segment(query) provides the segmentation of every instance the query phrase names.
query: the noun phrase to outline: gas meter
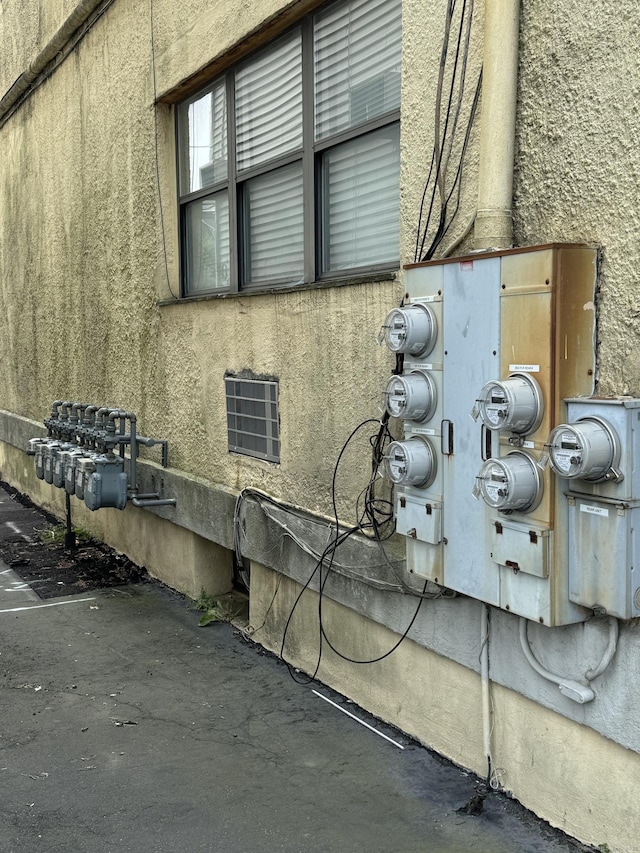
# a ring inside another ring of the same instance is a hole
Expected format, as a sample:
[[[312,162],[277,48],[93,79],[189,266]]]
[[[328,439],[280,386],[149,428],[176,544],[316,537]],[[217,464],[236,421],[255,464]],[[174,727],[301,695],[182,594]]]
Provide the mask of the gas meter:
[[[390,444],[384,461],[386,473],[390,480],[397,485],[406,485],[421,488],[427,488],[433,482],[437,469],[436,456],[432,445],[428,439],[422,436],[416,436],[404,441],[394,441]]]
[[[397,353],[403,353],[413,356],[427,356],[434,347],[437,336],[437,321],[434,313],[430,306],[422,303],[413,303],[406,307],[393,309],[387,316],[384,326],[384,338],[387,345],[390,350]]]
[[[503,457],[489,459],[483,465],[476,479],[474,494],[477,497],[481,496],[487,505],[502,512],[526,512],[535,508],[540,502],[543,490],[541,473],[532,456],[523,451],[515,450]]]
[[[570,424],[561,424],[551,432],[547,446],[551,468],[558,476],[570,479],[581,479],[593,482],[599,482],[605,480],[614,480],[618,482],[622,479],[622,474],[617,469],[620,457],[620,446],[617,434],[606,421],[593,417],[587,417]]]
[[[543,416],[544,409],[541,391],[537,381],[527,374],[513,373],[504,381],[492,380],[483,386],[472,413],[475,420],[479,416],[488,429],[506,431],[522,434],[534,432],[539,426]]]
[[[93,469],[87,474],[84,486],[84,503],[92,511],[106,507],[116,508],[121,510],[125,508],[127,501],[127,477],[124,471],[124,462],[121,457],[112,455],[96,455],[93,460]]]
[[[433,416],[437,402],[437,393],[435,384],[432,378],[428,373],[416,370],[404,375],[393,376],[389,381],[385,391],[386,409],[390,416],[420,422],[428,420]]]

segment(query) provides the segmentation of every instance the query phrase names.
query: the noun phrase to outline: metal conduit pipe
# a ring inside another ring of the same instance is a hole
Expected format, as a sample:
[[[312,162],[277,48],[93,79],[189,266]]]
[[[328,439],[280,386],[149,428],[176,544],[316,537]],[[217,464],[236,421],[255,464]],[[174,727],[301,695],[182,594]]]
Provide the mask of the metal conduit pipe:
[[[44,70],[48,64],[54,60],[76,32],[100,6],[105,0],[82,0],[75,8],[52,37],[44,46],[27,68],[21,73],[0,101],[0,123]]]
[[[525,617],[520,617],[519,631],[520,641],[523,652],[528,662],[537,673],[547,680],[558,685],[561,692],[568,698],[581,704],[592,701],[595,697],[594,691],[589,687],[579,682],[561,677],[544,668],[535,657],[530,647],[527,633],[528,621]]]
[[[142,508],[154,506],[176,506],[176,498],[170,498],[162,499],[157,496],[157,492],[147,496],[141,495],[130,498],[132,504],[137,507]]]
[[[89,403],[74,402],[71,407],[71,416],[70,421],[74,423],[82,422],[82,418],[84,414],[84,410],[88,407]],[[78,412],[80,413],[78,416]]]
[[[113,406],[102,406],[97,410],[95,418],[95,428],[99,429],[104,427],[104,420],[105,416],[113,410]]]
[[[619,623],[616,617],[608,616],[609,632],[608,644],[601,660],[597,667],[590,669],[585,672],[585,677],[589,682],[598,677],[604,672],[611,662],[616,652],[619,633]]]
[[[63,401],[60,406],[60,414],[59,419],[62,421],[67,421],[69,418],[69,412],[70,408],[73,404],[73,401]]]
[[[487,761],[487,783],[491,786],[492,774],[491,735],[490,689],[489,674],[489,644],[490,640],[489,621],[489,605],[483,604],[481,608],[481,634],[480,639],[481,643],[480,654],[482,698],[483,744],[485,757]]]
[[[61,400],[57,400],[53,402],[51,412],[51,417],[57,419],[59,416],[59,407],[65,402]]]
[[[94,405],[88,405],[85,409],[83,415],[83,424],[87,426],[93,426],[95,422],[95,414],[98,410],[99,407]]]
[[[477,213],[475,222],[474,245],[475,250],[508,248],[513,244],[512,201],[516,114],[520,0],[485,0],[483,71]]]

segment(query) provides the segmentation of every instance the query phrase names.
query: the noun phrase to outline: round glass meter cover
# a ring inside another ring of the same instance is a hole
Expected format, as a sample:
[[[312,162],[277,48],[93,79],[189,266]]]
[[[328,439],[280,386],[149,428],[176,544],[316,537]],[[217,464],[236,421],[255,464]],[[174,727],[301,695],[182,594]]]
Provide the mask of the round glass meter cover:
[[[503,422],[506,414],[507,401],[505,391],[497,385],[493,385],[490,390],[487,401],[484,406],[484,412],[487,420],[491,425],[498,426]]]
[[[484,475],[486,479],[483,482],[483,490],[485,494],[487,502],[494,506],[498,506],[502,504],[507,496],[508,486],[506,474],[503,468],[495,464],[489,466]]]
[[[433,349],[437,334],[437,322],[431,306],[419,303],[415,303],[405,307],[393,309],[387,316],[385,323],[385,340],[390,351],[406,353],[415,356],[425,356]]]
[[[570,432],[561,432],[558,442],[552,449],[553,462],[556,468],[561,472],[568,475],[579,466],[580,461],[580,455],[583,449],[575,434]]]

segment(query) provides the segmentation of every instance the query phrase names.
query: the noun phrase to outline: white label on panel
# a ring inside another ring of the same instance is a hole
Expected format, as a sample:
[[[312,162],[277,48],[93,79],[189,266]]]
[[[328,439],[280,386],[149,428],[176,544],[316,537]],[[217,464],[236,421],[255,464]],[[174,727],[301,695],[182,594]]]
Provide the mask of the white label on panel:
[[[509,364],[509,371],[512,372],[536,373],[540,372],[540,366],[535,364]]]
[[[534,449],[536,447],[535,446],[534,442],[525,440],[526,441],[523,441],[521,446],[524,448],[530,449]]]
[[[591,514],[607,517],[609,514],[609,510],[603,507],[599,507],[588,505],[580,504],[580,511]]]

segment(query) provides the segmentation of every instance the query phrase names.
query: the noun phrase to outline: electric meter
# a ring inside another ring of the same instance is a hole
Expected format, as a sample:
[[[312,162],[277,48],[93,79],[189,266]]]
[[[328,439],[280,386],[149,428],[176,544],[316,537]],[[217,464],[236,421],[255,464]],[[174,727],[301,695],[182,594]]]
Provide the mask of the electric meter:
[[[437,335],[437,321],[434,313],[430,306],[422,303],[413,303],[406,307],[393,309],[387,316],[384,326],[384,336],[386,344],[391,351],[398,353],[404,353],[414,356],[427,356],[434,347]]]
[[[474,493],[476,497],[481,496],[487,505],[495,509],[505,512],[515,511],[524,512],[534,509],[540,502],[542,495],[542,476],[532,456],[522,451],[513,451],[504,457],[487,460],[483,465],[478,476]]]
[[[390,480],[397,485],[405,485],[424,488],[432,484],[436,474],[437,466],[435,452],[429,440],[422,436],[416,436],[404,441],[393,441],[389,446],[388,452],[385,458],[385,470]]]
[[[578,478],[594,482],[605,480],[621,480],[623,475],[615,469],[619,462],[620,450],[617,434],[605,421],[597,418],[584,418],[574,423],[560,425],[551,432],[548,444],[549,463],[556,474],[564,478],[573,479]]]
[[[430,419],[433,415],[437,401],[437,393],[435,383],[430,374],[420,371],[413,371],[407,374],[394,376],[389,380],[385,391],[386,409],[390,416],[420,422]]]
[[[542,395],[538,383],[527,374],[513,373],[504,381],[494,380],[486,383],[482,388],[472,414],[475,420],[479,416],[488,429],[509,431],[520,434],[531,433],[537,429],[542,419],[544,410]]]

